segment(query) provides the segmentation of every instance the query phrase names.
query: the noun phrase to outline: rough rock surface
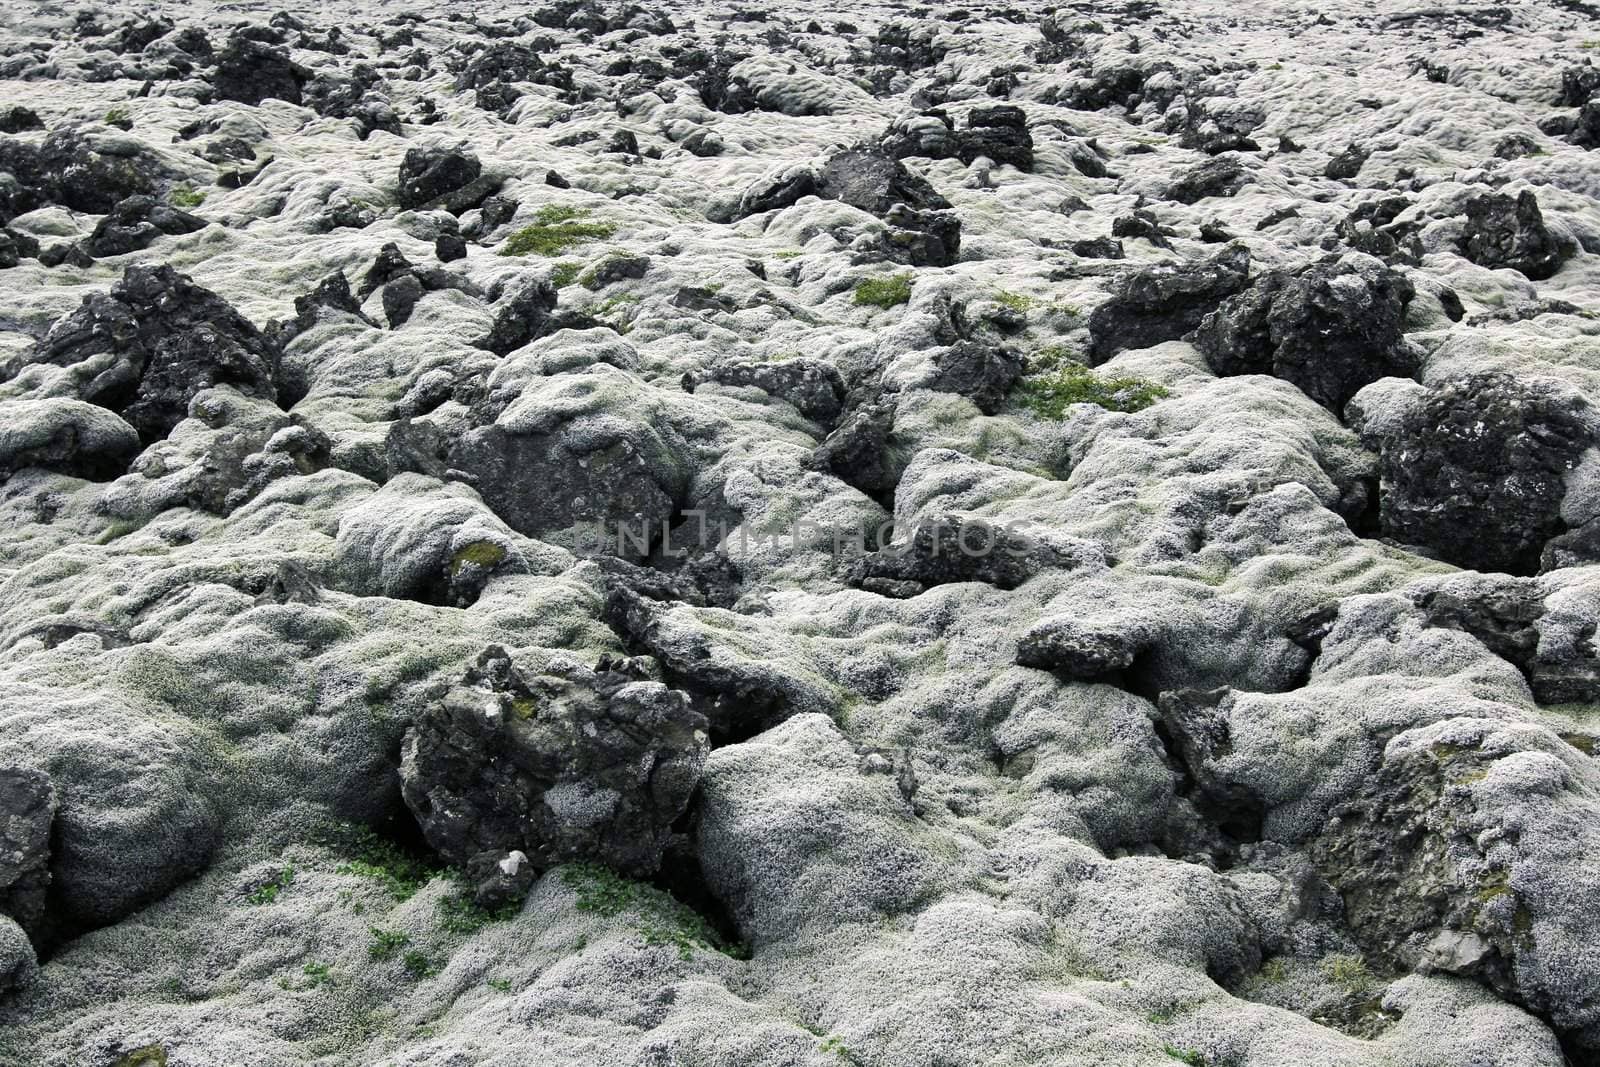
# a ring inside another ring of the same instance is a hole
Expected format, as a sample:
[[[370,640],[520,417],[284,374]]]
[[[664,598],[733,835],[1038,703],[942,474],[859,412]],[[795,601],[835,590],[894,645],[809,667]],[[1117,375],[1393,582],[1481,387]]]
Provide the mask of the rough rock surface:
[[[1568,476],[1600,437],[1600,420],[1585,398],[1494,373],[1446,381],[1410,407],[1380,445],[1380,518],[1384,532],[1402,542],[1426,546],[1454,564],[1480,570],[1529,575],[1537,570],[1547,541],[1566,531],[1561,508],[1568,491]]]
[[[1410,281],[1368,256],[1356,253],[1294,272],[1270,271],[1254,277],[1244,291],[1227,298],[1201,322],[1192,340],[1218,375],[1268,373],[1295,384],[1310,397],[1338,414],[1359,389],[1383,377],[1408,376],[1417,370],[1418,357],[1403,338],[1406,308],[1415,294]]]
[[[1099,363],[1128,348],[1147,348],[1165,341],[1179,339],[1201,325],[1223,300],[1244,289],[1251,259],[1247,248],[1233,245],[1202,262],[1175,266],[1164,265],[1136,268],[1117,281],[1109,299],[1097,306],[1089,319],[1090,356]]]
[[[1600,1062],[1600,319],[1600,75],[1585,57],[1598,12],[1580,0],[948,5],[542,0],[532,5],[175,0],[141,10],[13,2],[0,19],[0,1047],[4,1067],[610,1065],[1569,1067]]]
[[[427,841],[446,859],[469,868],[519,852],[536,870],[574,861],[597,862],[634,877],[654,874],[697,784],[708,748],[704,719],[691,708],[688,695],[640,675],[638,664],[603,661],[593,670],[575,670],[561,677],[522,675],[501,647],[486,649],[460,686],[453,687],[407,732],[401,759],[401,790]]]

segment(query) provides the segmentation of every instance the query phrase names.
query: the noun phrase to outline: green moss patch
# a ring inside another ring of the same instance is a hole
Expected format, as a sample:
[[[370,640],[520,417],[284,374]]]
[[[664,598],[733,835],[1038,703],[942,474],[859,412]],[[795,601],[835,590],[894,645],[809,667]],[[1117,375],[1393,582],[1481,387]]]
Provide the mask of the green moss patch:
[[[696,948],[719,951],[736,956],[741,955],[740,948],[726,944],[701,916],[668,894],[650,885],[625,878],[605,867],[594,864],[575,864],[562,869],[563,881],[577,893],[577,909],[608,918],[630,913],[635,928],[648,945],[672,945],[683,960],[692,959]]]
[[[584,242],[607,238],[614,234],[616,227],[614,223],[588,221],[589,211],[557,205],[548,205],[535,213],[534,222],[511,235],[498,254],[505,256],[520,256],[531,255],[548,256],[559,255]]]
[[[1067,358],[1055,350],[1047,350],[1034,360],[1034,369],[1017,383],[1015,391],[1022,404],[1042,418],[1057,420],[1063,418],[1071,404],[1092,403],[1110,410],[1126,413],[1137,412],[1170,395],[1170,391],[1158,383],[1132,376],[1102,376],[1083,364]]]
[[[904,304],[909,301],[914,281],[912,276],[909,272],[896,275],[862,281],[855,289],[853,301],[856,306],[872,306],[885,309]]]

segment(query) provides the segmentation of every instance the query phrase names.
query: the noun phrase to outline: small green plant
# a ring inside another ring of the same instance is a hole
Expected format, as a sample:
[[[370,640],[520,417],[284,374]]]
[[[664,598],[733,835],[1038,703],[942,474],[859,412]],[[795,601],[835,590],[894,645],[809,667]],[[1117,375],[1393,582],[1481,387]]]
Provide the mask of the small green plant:
[[[1110,410],[1127,413],[1137,412],[1170,395],[1170,391],[1160,384],[1139,378],[1126,376],[1102,377],[1086,366],[1068,358],[1058,349],[1047,349],[1034,359],[1034,370],[1019,380],[1015,388],[1023,404],[1040,417],[1055,420],[1062,419],[1071,405],[1078,403],[1093,403]]]
[[[585,221],[589,214],[586,210],[558,205],[547,205],[536,212],[533,222],[510,236],[499,254],[503,256],[517,256],[532,255],[549,256],[558,255],[579,244],[589,241],[610,237],[617,229],[614,223]]]
[[[402,959],[402,967],[411,978],[418,980],[435,975],[439,972],[439,967],[426,955],[420,951],[412,950],[406,952]]]
[[[409,937],[401,932],[384,930],[375,926],[368,928],[372,939],[368,949],[369,958],[376,960],[390,960],[399,953],[401,949],[410,943]]]
[[[1205,1067],[1206,1062],[1203,1054],[1196,1050],[1176,1047],[1169,1044],[1163,1046],[1163,1050],[1168,1057],[1194,1067]]]
[[[624,878],[607,868],[593,864],[575,864],[563,869],[563,879],[577,894],[577,909],[608,918],[627,913],[633,913],[635,929],[649,946],[668,945],[676,948],[681,959],[690,960],[696,948],[716,950],[737,957],[742,954],[737,947],[727,945],[701,916],[666,893],[651,886]]]
[[[824,1038],[819,1045],[819,1050],[825,1053],[830,1053],[846,1063],[854,1062],[852,1055],[839,1037],[830,1035]]]
[[[145,525],[144,521],[120,519],[112,521],[105,531],[96,539],[95,543],[101,545],[109,544],[139,530]]]
[[[438,906],[440,925],[448,932],[462,934],[474,933],[493,923],[505,921],[515,917],[520,911],[519,905],[510,903],[497,908],[485,908],[467,895],[454,895],[440,899]]]
[[[909,302],[914,278],[909,272],[895,275],[862,281],[855,289],[853,301],[856,306],[871,306],[886,309]]]
[[[250,904],[265,905],[275,902],[279,895],[294,881],[295,869],[291,862],[246,897]]]
[[[1351,954],[1334,954],[1323,959],[1322,970],[1326,977],[1352,995],[1360,995],[1366,992],[1372,984],[1373,979],[1362,956]]]
[[[570,261],[565,261],[556,264],[551,270],[550,279],[552,285],[558,289],[571,285],[579,276],[582,272],[582,264]]]
[[[314,961],[305,964],[302,971],[307,980],[303,988],[308,989],[313,989],[331,982],[331,966],[326,963]]]
[[[1265,981],[1274,983],[1283,981],[1287,976],[1287,968],[1282,958],[1274,957],[1263,962],[1259,973],[1261,978]]]
[[[348,861],[337,868],[339,873],[356,875],[377,881],[397,901],[406,901],[445,868],[429,860],[409,853],[363,826],[341,822],[317,835],[316,841],[333,851],[348,857]]]
[[[119,105],[108,110],[105,114],[103,120],[105,124],[125,128],[131,125],[131,115],[127,109]]]
[[[1026,295],[1003,290],[997,290],[994,296],[995,301],[1001,305],[1019,313],[1025,313],[1037,305],[1037,300]]]
[[[170,202],[178,207],[187,208],[197,207],[204,203],[208,194],[204,191],[197,191],[186,185],[180,185],[173,188],[169,195]]]
[[[492,978],[486,980],[486,985],[497,992],[504,993],[510,993],[513,985],[509,979],[496,979]]]
[[[168,1057],[164,1046],[154,1044],[131,1051],[114,1062],[113,1067],[167,1067]]]

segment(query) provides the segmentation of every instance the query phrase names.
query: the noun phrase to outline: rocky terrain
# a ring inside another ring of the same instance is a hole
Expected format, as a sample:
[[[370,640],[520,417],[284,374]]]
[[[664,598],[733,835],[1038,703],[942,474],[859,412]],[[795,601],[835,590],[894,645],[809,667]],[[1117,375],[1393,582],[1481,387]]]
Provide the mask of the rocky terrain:
[[[1521,1067],[1600,1064],[1600,206],[1600,7],[1578,0],[1474,4],[1125,0],[1040,6],[326,3],[5,6],[0,16],[0,1065],[92,1067],[591,1065],[945,1067],[1076,1065]]]

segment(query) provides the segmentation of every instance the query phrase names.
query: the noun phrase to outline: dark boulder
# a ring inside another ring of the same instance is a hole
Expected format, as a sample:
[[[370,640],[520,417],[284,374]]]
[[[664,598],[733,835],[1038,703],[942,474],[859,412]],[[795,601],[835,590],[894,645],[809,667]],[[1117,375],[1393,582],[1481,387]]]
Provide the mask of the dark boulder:
[[[597,534],[603,546],[623,556],[648,555],[648,546],[639,542],[658,533],[675,515],[685,487],[685,469],[682,458],[648,432],[636,434],[583,434],[518,432],[497,424],[472,429],[452,444],[447,465],[468,475],[486,504],[513,529],[534,538],[584,527]]]
[[[1011,389],[1026,369],[1025,359],[1013,349],[962,338],[934,355],[935,373],[928,385],[930,389],[961,395],[971,400],[984,414],[991,415],[998,413]]]
[[[25,930],[32,930],[43,916],[50,882],[51,833],[58,800],[50,778],[42,772],[18,767],[0,767],[0,915],[9,916]]]
[[[1052,618],[1032,627],[1019,642],[1016,657],[1018,665],[1053,671],[1073,680],[1097,681],[1118,676],[1154,644],[1151,637],[1137,628],[1097,626],[1068,618]]]
[[[416,209],[428,206],[441,206],[454,213],[479,204],[494,189],[485,189],[471,204],[462,204],[469,190],[481,182],[482,166],[475,154],[463,148],[413,147],[406,152],[399,171],[399,202],[402,207]]]
[[[459,234],[441,234],[435,241],[435,257],[445,263],[456,261],[466,257],[468,253],[466,241]]]
[[[1409,280],[1368,256],[1350,255],[1294,271],[1271,271],[1256,277],[1246,289],[1222,301],[1201,323],[1192,340],[1217,375],[1270,374],[1290,382],[1337,415],[1358,390],[1382,377],[1412,375],[1418,358],[1402,336],[1406,309],[1415,292]]]
[[[427,290],[415,272],[407,272],[385,285],[381,292],[381,301],[386,319],[391,329],[398,328],[408,320],[416,304],[425,294]]]
[[[881,27],[870,41],[870,57],[872,62],[910,72],[932,66],[942,61],[946,54],[946,48],[938,40],[941,27],[931,22],[918,21],[914,22],[890,22]]]
[[[869,554],[852,564],[845,577],[849,584],[890,597],[909,598],[937,585],[965,582],[983,582],[1009,591],[1044,571],[1054,569],[1071,570],[1105,564],[1104,548],[1085,540],[1063,545],[971,515],[941,514],[920,519],[904,542]]]
[[[279,336],[285,339],[310,329],[320,321],[330,317],[345,316],[354,318],[370,326],[377,326],[364,314],[350,289],[348,280],[342,271],[337,271],[320,281],[313,291],[296,297],[294,303],[295,317],[290,328]]]
[[[869,399],[859,399],[849,405],[837,425],[808,457],[807,468],[831,474],[871,497],[881,500],[891,497],[899,478],[901,460],[897,462],[891,447],[894,419],[894,404],[891,396],[880,396]]]
[[[510,113],[518,100],[522,98],[525,94],[514,86],[502,81],[493,81],[475,90],[474,104],[478,108],[495,114],[502,119],[509,119]]]
[[[78,211],[96,214],[110,213],[118,203],[131,196],[156,194],[168,176],[163,166],[146,149],[130,139],[93,136],[71,125],[52,130],[39,147],[36,160],[37,176],[32,179],[38,206],[54,201]],[[0,169],[10,170],[20,180],[28,180],[20,170],[9,165],[4,153],[0,153]]]
[[[640,254],[621,253],[608,256],[585,273],[580,281],[585,288],[595,291],[625,280],[642,279],[652,266],[650,257]]]
[[[29,362],[75,367],[101,356],[111,356],[108,366],[96,361],[79,382],[81,398],[122,413],[146,441],[163,438],[186,415],[190,399],[201,390],[224,383],[248,395],[275,401],[280,349],[225,300],[168,267],[133,266],[108,293],[87,295],[81,307],[58,320],[30,355]]]
[[[1125,251],[1121,241],[1109,237],[1075,240],[1067,247],[1074,256],[1087,259],[1120,260],[1125,258]]]
[[[1360,172],[1371,153],[1369,149],[1352,144],[1329,161],[1324,170],[1324,176],[1331,179],[1346,180],[1355,178]]]
[[[691,707],[689,695],[652,680],[638,662],[602,660],[593,670],[573,667],[538,676],[521,671],[502,648],[490,646],[463,679],[423,713],[404,738],[401,769],[402,794],[429,844],[450,862],[466,867],[487,897],[505,896],[499,875],[515,880],[522,863],[540,869],[575,861],[597,862],[633,878],[654,874],[697,785],[709,747],[705,718]]]
[[[1565,115],[1555,115],[1539,123],[1540,131],[1553,136],[1566,136],[1569,142],[1585,149],[1600,147],[1600,98],[1594,98],[1584,104],[1575,119]]]
[[[37,258],[40,253],[40,247],[36,239],[24,233],[0,226],[0,270],[17,266],[23,258]]]
[[[1140,268],[1118,278],[1112,285],[1110,298],[1092,311],[1088,323],[1091,361],[1097,365],[1122,350],[1144,348],[1183,337],[1199,326],[1202,320],[1222,301],[1245,288],[1250,262],[1249,251],[1241,245],[1230,245],[1202,262]]]
[[[558,299],[557,289],[547,280],[542,279],[530,283],[518,291],[497,313],[486,336],[474,342],[475,346],[493,352],[497,355],[505,355],[535,339],[554,331],[553,315]]]
[[[1187,170],[1168,186],[1163,195],[1167,199],[1188,205],[1213,197],[1231,197],[1252,180],[1250,173],[1235,155],[1220,155],[1208,159]]]
[[[457,90],[480,89],[497,82],[536,82],[546,66],[536,51],[528,46],[508,41],[501,41],[487,47],[470,60],[457,78],[456,86]]]
[[[462,229],[462,237],[473,240],[485,239],[501,226],[509,222],[514,218],[520,202],[513,198],[502,196],[489,196],[479,206],[478,218]]]
[[[148,196],[134,196],[121,201],[97,225],[85,244],[86,251],[95,258],[124,254],[146,248],[159,236],[188,234],[204,228],[206,223],[203,219]]]
[[[890,209],[884,217],[890,228],[884,236],[882,250],[887,259],[913,266],[950,266],[958,261],[961,242],[961,221],[952,211],[917,210],[901,204]]]
[[[974,107],[968,116],[966,129],[962,130],[957,141],[956,156],[968,165],[980,157],[986,157],[997,163],[1012,165],[1023,171],[1031,171],[1034,163],[1033,140],[1028,130],[1026,116],[1021,108],[1009,104]]]
[[[13,104],[9,105],[0,105],[0,133],[13,134],[33,130],[39,130],[44,128],[43,124],[36,112],[25,106]]]
[[[1258,151],[1260,146],[1249,135],[1264,122],[1264,116],[1258,107],[1209,107],[1204,100],[1197,100],[1186,109],[1179,143],[1182,147],[1196,150],[1212,155],[1233,151]]]
[[[744,191],[734,212],[735,220],[764,212],[778,210],[792,206],[806,196],[819,195],[817,174],[810,167],[794,167],[780,174],[763,178]]]
[[[397,243],[389,242],[382,247],[363,277],[357,289],[357,300],[364,301],[374,291],[403,275],[412,272],[415,268],[399,249]]]
[[[686,391],[692,392],[697,385],[707,382],[736,387],[755,387],[791,405],[804,417],[825,427],[831,427],[840,415],[846,398],[845,383],[837,370],[830,364],[818,359],[802,357],[776,362],[737,360],[725,362],[700,375],[685,375],[684,384]]]
[[[1169,249],[1173,248],[1170,239],[1177,234],[1163,225],[1148,209],[1136,208],[1128,214],[1116,217],[1112,222],[1111,231],[1112,238],[1142,238],[1158,248]]]
[[[285,48],[235,32],[217,56],[217,66],[212,75],[213,92],[218,100],[234,100],[254,107],[267,99],[280,99],[296,105],[303,103],[303,86],[312,77],[309,70],[293,61]]]
[[[1528,579],[1485,579],[1479,584],[1464,589],[1455,585],[1416,594],[1413,598],[1430,625],[1470,633],[1494,653],[1517,666],[1526,677],[1537,701],[1550,704],[1591,703],[1600,698],[1600,655],[1595,646],[1595,624],[1591,621],[1582,622],[1573,633],[1558,625],[1541,635],[1539,622],[1549,610],[1536,584]],[[1600,554],[1590,553],[1582,562],[1593,562]]]
[[[1600,89],[1600,70],[1589,63],[1564,68],[1561,75],[1561,87],[1555,102],[1556,106],[1571,107],[1582,107],[1594,96],[1596,89]]]
[[[1569,253],[1546,227],[1535,194],[1530,190],[1524,190],[1515,197],[1500,193],[1479,195],[1466,204],[1467,224],[1460,241],[1460,253],[1473,262],[1489,268],[1510,268],[1520,272],[1532,280],[1544,280],[1555,274]]]
[[[1546,382],[1520,380],[1507,374],[1491,373],[1454,379],[1437,388],[1410,409],[1380,443],[1380,523],[1384,535],[1403,543],[1423,546],[1449,562],[1467,568],[1524,575],[1537,572],[1546,542],[1565,532],[1560,513],[1567,474],[1596,439],[1597,416],[1585,400]]]
[[[816,184],[816,194],[824,198],[837,200],[882,218],[897,202],[918,210],[944,210],[951,206],[927,181],[909,172],[898,160],[875,148],[857,148],[835,153],[823,166]]]

